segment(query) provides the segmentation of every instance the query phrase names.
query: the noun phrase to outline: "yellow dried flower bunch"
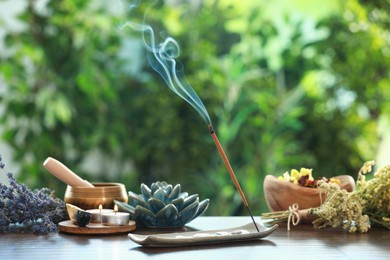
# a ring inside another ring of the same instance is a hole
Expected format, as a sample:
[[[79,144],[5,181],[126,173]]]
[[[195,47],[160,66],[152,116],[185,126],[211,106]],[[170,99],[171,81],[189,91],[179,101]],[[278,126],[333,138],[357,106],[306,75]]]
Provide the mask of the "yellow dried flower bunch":
[[[356,192],[348,192],[345,190],[340,189],[338,185],[331,183],[326,183],[319,180],[318,187],[324,190],[327,194],[325,202],[320,206],[309,210],[310,214],[315,215],[317,218],[313,221],[314,227],[319,229],[327,226],[336,227],[340,226],[352,233],[357,232],[366,233],[370,227],[369,217],[365,214],[363,212],[362,200]]]
[[[363,210],[369,217],[372,222],[379,224],[390,229],[390,165],[384,167],[375,172],[372,179],[366,181],[366,174],[372,171],[372,168],[375,163],[374,161],[370,161],[365,163],[359,172],[358,176],[357,185],[356,191],[362,201]]]

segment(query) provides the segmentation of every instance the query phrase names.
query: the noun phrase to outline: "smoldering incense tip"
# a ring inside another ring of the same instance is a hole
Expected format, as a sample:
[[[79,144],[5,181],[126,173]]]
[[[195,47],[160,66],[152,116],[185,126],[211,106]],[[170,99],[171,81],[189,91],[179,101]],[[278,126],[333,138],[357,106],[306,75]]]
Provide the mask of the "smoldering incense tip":
[[[244,204],[248,211],[255,226],[257,231],[259,232],[259,230],[248,204],[244,194],[236,177],[228,159],[221,144],[220,143],[211,124],[208,127],[211,135],[215,143],[225,165],[235,185],[235,186],[239,193]]]
[[[210,134],[214,134],[215,132],[211,124],[209,125],[208,126],[210,133]]]

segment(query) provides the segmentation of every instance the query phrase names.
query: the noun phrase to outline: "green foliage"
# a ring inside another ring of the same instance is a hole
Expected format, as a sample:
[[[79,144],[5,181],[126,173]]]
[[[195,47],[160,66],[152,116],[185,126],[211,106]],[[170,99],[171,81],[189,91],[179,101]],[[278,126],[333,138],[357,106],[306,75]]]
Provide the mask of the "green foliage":
[[[201,1],[173,1],[161,2],[148,11],[146,21],[162,31],[162,35],[172,35],[182,47],[180,59],[184,65],[187,78],[201,98],[209,112],[219,138],[226,151],[255,215],[267,210],[263,197],[262,184],[266,174],[278,175],[292,168],[313,168],[314,175],[325,176],[356,173],[362,162],[374,158],[377,147],[376,128],[379,117],[389,112],[389,46],[387,21],[382,14],[389,8],[380,4],[363,6],[352,0],[345,4],[343,12],[324,18],[318,22],[288,12],[272,16],[263,11],[269,8],[264,2],[252,3],[250,8],[245,7],[246,2],[205,0]],[[6,94],[0,99],[5,112],[1,115],[1,124],[5,131],[2,139],[13,148],[16,162],[20,165],[21,179],[33,186],[48,186],[62,193],[65,188],[40,165],[48,155],[57,158],[89,181],[117,181],[125,183],[128,190],[136,190],[141,182],[148,184],[160,180],[181,184],[184,190],[212,199],[207,214],[215,215],[247,214],[208,133],[207,127],[192,108],[168,89],[146,62],[140,33],[118,29],[126,19],[141,22],[149,1],[139,1],[142,5],[125,15],[113,13],[104,6],[88,0],[74,3],[67,1],[48,1],[45,12],[39,11],[31,0],[19,19],[25,23],[26,30],[19,32],[7,31],[6,43],[11,52],[0,57],[0,72],[6,83]],[[94,167],[85,167],[92,155]]]
[[[41,163],[48,156],[57,157],[69,165],[76,165],[82,161],[87,151],[93,147],[101,145],[112,152],[112,145],[105,144],[107,136],[101,131],[107,125],[109,104],[115,101],[118,95],[115,88],[117,81],[114,68],[119,66],[120,63],[116,55],[120,38],[111,31],[115,21],[99,8],[88,8],[88,1],[80,1],[77,6],[67,2],[52,1],[48,3],[46,12],[41,13],[36,10],[34,1],[30,1],[20,18],[28,28],[19,34],[10,32],[5,41],[11,49],[11,55],[2,58],[1,71],[7,85],[7,92],[2,101],[6,111],[2,117],[2,124],[5,128],[4,140],[14,148],[15,158],[20,164],[23,180],[36,185],[38,180],[45,179],[57,189],[58,187],[50,178],[46,178],[47,173],[42,170]]]

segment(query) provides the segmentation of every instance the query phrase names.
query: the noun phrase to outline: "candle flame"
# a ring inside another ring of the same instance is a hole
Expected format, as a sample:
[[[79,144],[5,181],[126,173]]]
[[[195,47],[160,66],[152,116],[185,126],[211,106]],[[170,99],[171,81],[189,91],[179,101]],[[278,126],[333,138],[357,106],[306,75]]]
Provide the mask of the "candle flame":
[[[115,204],[114,209],[115,215],[118,211],[118,206],[116,205]]]
[[[102,204],[99,205],[99,210],[102,210],[103,208]]]

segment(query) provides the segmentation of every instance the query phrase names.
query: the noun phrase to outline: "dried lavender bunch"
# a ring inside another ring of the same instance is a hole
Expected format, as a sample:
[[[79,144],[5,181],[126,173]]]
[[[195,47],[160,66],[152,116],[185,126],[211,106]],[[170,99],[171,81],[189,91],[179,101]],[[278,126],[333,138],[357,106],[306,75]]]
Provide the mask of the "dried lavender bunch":
[[[35,234],[45,234],[57,230],[57,224],[66,217],[66,212],[65,203],[54,196],[54,192],[47,188],[32,191],[24,184],[19,184],[13,177],[11,173],[7,173],[9,184],[8,186],[0,183],[0,233],[17,233],[32,232]],[[0,155],[0,168],[4,169],[4,164]]]
[[[357,185],[357,192],[362,200],[362,204],[364,213],[368,215],[371,222],[375,223],[390,229],[390,165],[384,167],[375,172],[372,179],[366,181],[366,174],[372,171],[372,168],[375,163],[374,161],[370,161],[365,163],[359,172],[358,176]]]

